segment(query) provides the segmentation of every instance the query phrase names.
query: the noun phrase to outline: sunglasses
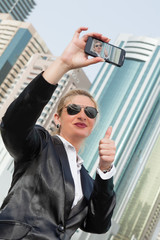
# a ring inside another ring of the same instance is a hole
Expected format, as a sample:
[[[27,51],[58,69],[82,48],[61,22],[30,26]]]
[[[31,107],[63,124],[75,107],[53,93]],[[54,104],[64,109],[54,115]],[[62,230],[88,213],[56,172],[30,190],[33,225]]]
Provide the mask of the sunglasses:
[[[102,44],[96,44],[95,47],[102,47]]]
[[[96,118],[98,112],[96,108],[88,106],[84,107],[86,106],[74,104],[68,104],[70,105],[66,106],[67,110],[67,113],[70,115],[74,115],[78,114],[81,110],[83,107],[84,109],[84,111],[87,116],[88,117],[92,119]]]

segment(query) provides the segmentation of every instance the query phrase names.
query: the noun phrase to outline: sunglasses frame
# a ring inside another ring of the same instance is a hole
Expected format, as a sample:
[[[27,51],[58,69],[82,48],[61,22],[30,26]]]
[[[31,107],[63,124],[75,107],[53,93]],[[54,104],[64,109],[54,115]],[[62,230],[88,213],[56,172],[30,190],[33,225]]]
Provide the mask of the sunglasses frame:
[[[102,47],[102,44],[95,44],[95,47]]]
[[[79,113],[80,111],[81,113],[81,109],[84,108],[84,113],[85,111],[86,116],[92,119],[96,118],[96,117],[98,113],[97,109],[94,107],[81,105],[75,104],[70,104],[65,107],[66,109],[67,107],[67,113],[70,115],[75,115]],[[91,113],[95,116],[91,117],[89,110],[88,112],[89,108],[91,110],[95,110]],[[71,113],[70,110],[74,111]],[[75,109],[76,108],[78,109]]]

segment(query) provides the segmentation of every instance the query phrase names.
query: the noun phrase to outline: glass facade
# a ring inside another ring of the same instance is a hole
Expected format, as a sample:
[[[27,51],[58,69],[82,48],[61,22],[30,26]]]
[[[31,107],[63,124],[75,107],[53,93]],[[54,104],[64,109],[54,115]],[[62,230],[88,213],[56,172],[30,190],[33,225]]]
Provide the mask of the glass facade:
[[[27,17],[36,4],[34,0],[11,0],[7,1],[5,0],[1,0],[0,3],[0,12],[3,13],[9,13],[13,18],[13,19],[17,20],[24,21]]]
[[[28,29],[26,29],[20,28],[16,33],[12,40],[10,42],[6,49],[0,57],[0,84],[1,84],[7,75],[10,70],[14,65],[24,49],[30,40],[32,36]]]
[[[81,149],[81,155],[87,168],[92,176],[94,177],[99,160],[98,151],[98,146],[99,142],[104,136],[108,126],[112,125],[113,129],[111,138],[115,140],[117,149],[115,163],[117,171],[114,177],[115,188],[117,196],[117,205],[114,213],[112,226],[109,232],[101,239],[127,240],[134,239],[138,240],[145,239],[150,240],[147,236],[151,237],[157,222],[154,220],[158,210],[158,195],[160,183],[159,175],[160,171],[158,160],[160,158],[160,154],[158,146],[159,142],[160,124],[160,43],[159,39],[153,39],[145,37],[135,37],[128,35],[120,35],[115,45],[122,47],[126,50],[126,58],[123,66],[120,68],[104,63],[90,89],[91,93],[98,102],[100,115],[94,130],[85,143],[85,150]],[[93,235],[87,235],[81,234],[79,240],[84,239],[93,239]],[[94,239],[99,240],[102,238],[97,235]],[[155,225],[150,225],[149,218]],[[152,167],[153,161],[155,165]],[[150,216],[153,215],[153,220]]]
[[[117,118],[117,116],[123,107],[128,95],[129,95],[132,88],[137,77],[142,68],[144,63],[142,62],[138,62],[138,63],[131,60],[127,60],[124,64],[123,68],[115,68],[112,72],[108,81],[105,87],[101,93],[97,92],[97,96],[99,94],[98,102],[99,108],[99,122],[96,126],[93,133],[88,139],[87,143],[86,144],[90,143],[90,149],[86,148],[86,151],[82,154],[84,155],[87,160],[86,165],[90,172],[91,168],[92,169],[95,162],[98,156],[98,152],[96,147],[95,149],[94,147],[104,135],[109,125],[114,125],[114,124]],[[121,127],[120,125],[116,130],[117,130],[114,135],[113,140],[117,135]],[[88,154],[87,158],[86,157],[86,153]],[[92,93],[92,88],[91,91]]]
[[[37,53],[41,53],[50,54],[50,52],[45,43],[35,30],[31,24],[27,24],[24,22],[17,21],[12,19],[9,14],[0,14],[0,19],[2,20],[0,23],[0,80],[0,109],[12,91],[15,85],[15,79],[20,72],[22,68],[24,68],[28,61],[29,61],[33,54]]]
[[[151,239],[152,234],[155,227],[158,222],[160,215],[160,166],[159,162],[160,156],[160,137],[159,133],[160,123],[160,100],[158,100],[152,110],[151,116],[146,125],[142,136],[135,150],[127,170],[123,176],[121,183],[117,191],[117,197],[119,200],[117,203],[117,209],[116,218],[120,219],[119,224],[120,228],[117,235],[113,238],[114,240],[125,239],[130,239],[134,235],[136,239]],[[128,197],[130,199],[126,205],[125,201]]]

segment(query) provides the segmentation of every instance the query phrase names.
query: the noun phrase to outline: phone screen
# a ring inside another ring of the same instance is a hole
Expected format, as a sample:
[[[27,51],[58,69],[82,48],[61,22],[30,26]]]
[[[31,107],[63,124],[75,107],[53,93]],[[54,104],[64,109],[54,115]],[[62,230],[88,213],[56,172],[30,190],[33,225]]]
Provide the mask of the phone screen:
[[[109,60],[111,62],[115,62],[113,63],[118,64],[121,56],[121,49],[116,47],[109,44],[96,39],[93,39],[91,49],[91,51],[96,53],[97,55],[98,56],[99,56],[105,59],[105,60]]]
[[[101,57],[107,62],[114,64],[118,66],[122,66],[124,61],[125,55],[125,50],[124,50],[120,48],[115,46],[108,43],[106,43],[100,40],[95,38],[89,37],[86,44],[85,51],[88,54],[95,57],[97,56]]]

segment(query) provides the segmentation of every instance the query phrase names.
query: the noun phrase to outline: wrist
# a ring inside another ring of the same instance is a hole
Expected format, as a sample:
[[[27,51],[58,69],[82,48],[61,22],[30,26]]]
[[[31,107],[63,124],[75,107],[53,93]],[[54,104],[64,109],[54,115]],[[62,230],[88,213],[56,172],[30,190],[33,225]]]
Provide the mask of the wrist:
[[[99,169],[104,173],[110,172],[113,167],[112,163],[111,165],[109,165],[106,167],[105,168],[100,166],[99,164]]]
[[[99,167],[97,167],[97,174],[102,178],[100,179],[106,180],[114,176],[116,172],[116,170],[114,164],[113,164],[112,168],[109,172],[105,172],[101,171]]]
[[[61,66],[63,72],[65,73],[71,70],[73,68],[71,66],[67,64],[63,56],[59,56],[57,59],[57,61],[58,61],[60,66]]]
[[[43,76],[45,79],[47,81],[52,84],[57,84],[60,79],[61,79],[64,74],[70,70],[68,65],[64,63],[62,59],[60,58],[62,57],[57,57],[56,60],[54,60],[52,64],[44,71]]]

